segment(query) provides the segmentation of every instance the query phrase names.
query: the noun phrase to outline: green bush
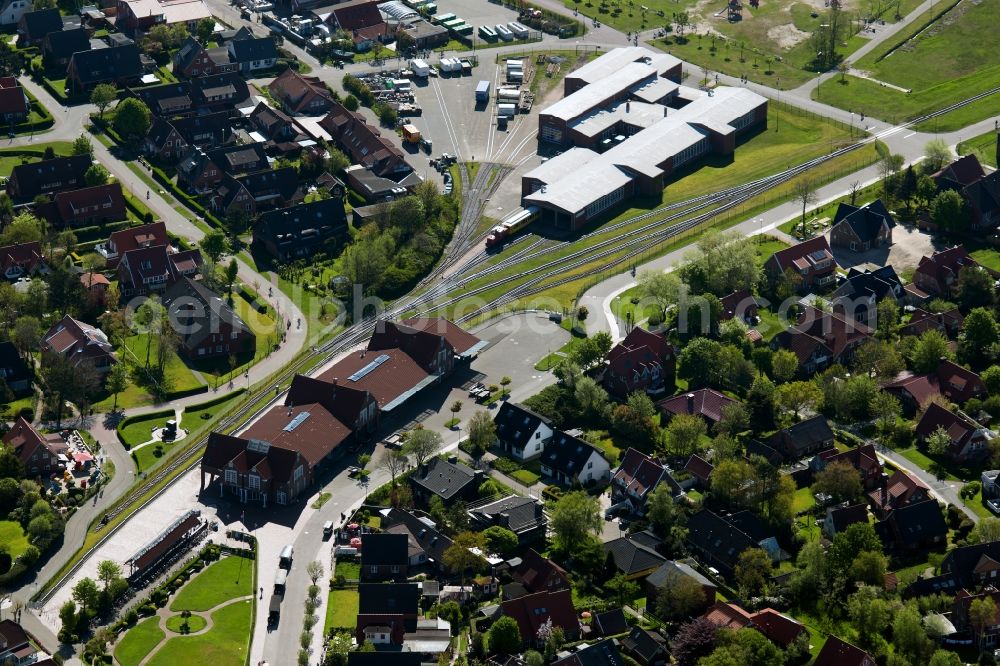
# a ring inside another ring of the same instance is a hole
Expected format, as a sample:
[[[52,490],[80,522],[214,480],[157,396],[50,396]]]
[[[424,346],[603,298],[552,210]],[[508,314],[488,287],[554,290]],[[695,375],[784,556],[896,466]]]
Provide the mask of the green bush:
[[[505,457],[498,457],[491,462],[492,466],[499,471],[506,474],[511,474],[521,469],[521,466],[515,461]]]

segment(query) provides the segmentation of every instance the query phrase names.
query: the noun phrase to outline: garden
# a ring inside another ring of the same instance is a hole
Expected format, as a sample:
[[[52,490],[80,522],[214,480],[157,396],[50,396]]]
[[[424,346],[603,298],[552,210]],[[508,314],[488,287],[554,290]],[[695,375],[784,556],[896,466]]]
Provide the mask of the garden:
[[[161,608],[156,615],[137,623],[118,642],[114,651],[115,659],[123,666],[137,666],[141,662],[154,665],[191,664],[196,663],[241,666],[247,658],[252,631],[254,599],[254,563],[249,557],[225,556],[196,573],[182,585],[167,608]]]

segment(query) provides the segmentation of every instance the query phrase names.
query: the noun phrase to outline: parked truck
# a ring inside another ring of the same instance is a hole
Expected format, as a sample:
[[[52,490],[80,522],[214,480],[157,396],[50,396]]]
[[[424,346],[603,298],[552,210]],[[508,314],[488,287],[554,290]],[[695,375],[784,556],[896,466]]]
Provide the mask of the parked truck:
[[[423,59],[411,59],[409,62],[409,67],[412,72],[413,70],[414,75],[421,78],[425,78],[429,75],[430,67]]]
[[[420,142],[421,136],[420,132],[417,127],[411,124],[407,124],[402,126],[402,134],[403,138],[406,143],[415,144]]]
[[[476,102],[488,102],[490,97],[490,81],[486,80],[482,80],[478,82],[475,93]]]

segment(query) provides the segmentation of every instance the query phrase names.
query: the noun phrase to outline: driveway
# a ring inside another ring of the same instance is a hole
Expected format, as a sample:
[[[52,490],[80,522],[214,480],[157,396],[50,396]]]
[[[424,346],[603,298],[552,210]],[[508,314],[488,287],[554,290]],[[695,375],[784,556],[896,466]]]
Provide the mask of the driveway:
[[[855,268],[862,270],[865,264],[873,264],[880,267],[891,264],[899,274],[909,269],[915,269],[921,258],[945,248],[947,244],[935,239],[932,235],[920,230],[916,226],[898,224],[893,231],[893,244],[886,248],[877,248],[862,252],[855,252],[844,248],[832,247],[833,253],[839,265],[844,269]]]

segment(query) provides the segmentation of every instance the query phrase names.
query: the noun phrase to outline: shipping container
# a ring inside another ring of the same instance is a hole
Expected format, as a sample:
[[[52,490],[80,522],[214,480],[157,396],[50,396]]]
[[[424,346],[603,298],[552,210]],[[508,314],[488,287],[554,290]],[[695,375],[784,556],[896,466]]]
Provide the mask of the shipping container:
[[[513,117],[516,113],[516,105],[511,103],[499,103],[498,106],[498,115],[506,117]]]
[[[505,25],[501,24],[496,24],[495,29],[496,33],[499,39],[503,41],[510,41],[513,39],[513,35],[510,31]]]
[[[504,101],[517,102],[520,98],[520,89],[518,88],[500,87],[497,92],[497,96],[499,100]]]
[[[528,28],[519,23],[515,22],[508,23],[508,27],[517,39],[527,39],[529,33]]]
[[[441,24],[445,27],[450,29],[455,26],[464,25],[465,23],[464,19],[456,17],[450,19],[446,21],[442,21]]]
[[[414,75],[425,79],[428,75],[430,70],[429,66],[423,59],[413,59],[409,61],[409,68],[413,71]]]
[[[411,124],[407,124],[402,126],[402,133],[404,140],[408,143],[419,143],[421,137],[420,132],[417,127]]]
[[[475,98],[477,102],[488,102],[490,95],[490,81],[486,80],[482,80],[478,82],[475,93]]]
[[[481,26],[479,29],[479,36],[486,41],[492,42],[497,40],[497,36],[496,32],[488,26]]]
[[[462,24],[464,25],[452,28],[453,32],[457,33],[459,35],[464,36],[468,36],[472,34],[474,27],[467,24]]]
[[[446,13],[436,17],[436,22],[440,24],[444,23],[446,21],[452,20],[456,18],[456,15],[453,13]]]

